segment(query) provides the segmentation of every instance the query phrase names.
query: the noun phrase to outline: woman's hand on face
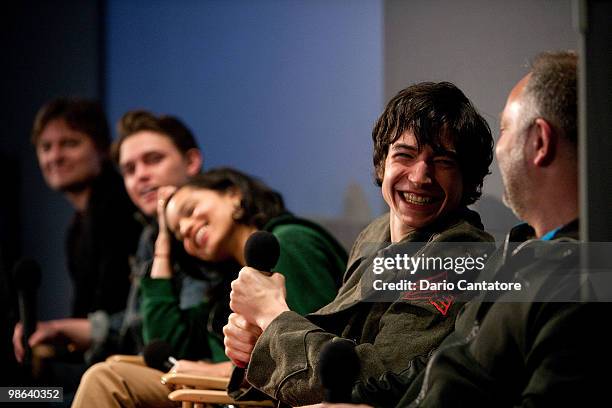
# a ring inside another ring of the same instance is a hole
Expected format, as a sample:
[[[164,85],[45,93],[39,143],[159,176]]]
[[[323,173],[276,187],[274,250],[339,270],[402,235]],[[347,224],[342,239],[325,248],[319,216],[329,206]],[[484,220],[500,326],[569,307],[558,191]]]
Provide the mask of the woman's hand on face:
[[[177,189],[175,186],[163,186],[158,188],[157,195],[158,202],[157,203],[157,219],[159,227],[159,232],[158,239],[161,234],[168,236],[168,231],[166,221],[165,210],[168,199],[174,194]]]
[[[158,199],[157,208],[157,215],[159,230],[155,245],[155,249],[153,265],[151,272],[151,277],[155,279],[168,279],[172,277],[173,270],[170,264],[170,254],[171,238],[166,225],[165,211],[166,203],[170,196],[176,191],[176,187],[172,186],[164,186],[158,188],[157,195]]]
[[[258,339],[262,332],[260,328],[247,322],[244,317],[235,313],[231,313],[228,319],[228,323],[223,328],[225,352],[228,357],[236,366],[243,368],[247,365],[250,360],[252,351]]]
[[[291,310],[287,307],[286,298],[285,278],[282,274],[274,273],[269,276],[262,273],[251,267],[243,267],[238,276],[231,284],[232,290],[230,294],[230,308],[235,312],[241,315],[250,323],[256,325],[263,331],[268,327],[272,320],[285,311]]]

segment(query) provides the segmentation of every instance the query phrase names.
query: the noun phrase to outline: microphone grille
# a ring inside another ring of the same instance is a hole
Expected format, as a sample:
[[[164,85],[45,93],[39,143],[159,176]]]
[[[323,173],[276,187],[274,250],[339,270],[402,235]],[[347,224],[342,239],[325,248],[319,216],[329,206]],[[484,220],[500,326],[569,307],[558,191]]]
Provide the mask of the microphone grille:
[[[278,240],[272,233],[265,231],[257,231],[250,236],[245,245],[244,253],[247,266],[252,267],[260,271],[270,272],[276,264],[280,255],[280,246]]]
[[[324,388],[334,390],[346,388],[350,389],[359,372],[360,366],[360,362],[355,349],[355,344],[350,340],[339,338],[334,338],[331,342],[327,343],[322,349],[319,355],[319,377]]]
[[[13,268],[13,280],[17,290],[36,289],[40,286],[41,278],[41,269],[38,263],[34,260],[30,258],[23,258],[16,262]]]

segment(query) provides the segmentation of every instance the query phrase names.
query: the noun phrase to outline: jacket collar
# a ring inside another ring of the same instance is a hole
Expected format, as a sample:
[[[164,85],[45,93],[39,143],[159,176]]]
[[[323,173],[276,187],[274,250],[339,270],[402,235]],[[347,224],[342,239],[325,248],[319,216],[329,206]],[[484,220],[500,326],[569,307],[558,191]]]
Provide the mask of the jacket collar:
[[[426,242],[434,235],[445,231],[461,223],[466,222],[475,227],[481,230],[484,230],[484,226],[478,213],[465,207],[460,207],[459,209],[441,218],[419,230],[416,230],[408,234],[399,242]]]
[[[512,228],[507,235],[504,241],[502,249],[502,265],[511,257],[528,248],[532,249],[535,247],[539,247],[532,256],[544,255],[540,244],[545,242],[535,237],[535,231],[531,226],[526,223],[521,223]],[[579,220],[575,219],[559,228],[552,238],[548,240],[553,242],[558,241],[578,241],[579,237],[578,233],[579,229]],[[546,247],[543,251],[547,252]]]

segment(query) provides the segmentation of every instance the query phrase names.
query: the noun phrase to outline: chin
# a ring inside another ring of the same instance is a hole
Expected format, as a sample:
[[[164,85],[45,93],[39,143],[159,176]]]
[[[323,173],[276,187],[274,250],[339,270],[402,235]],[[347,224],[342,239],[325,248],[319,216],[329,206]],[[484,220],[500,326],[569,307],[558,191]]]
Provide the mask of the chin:
[[[209,252],[201,248],[195,248],[191,246],[189,248],[185,245],[186,252],[190,255],[204,261],[209,262],[213,262],[215,261]]]
[[[54,178],[50,178],[46,180],[49,187],[55,190],[64,190],[69,189],[70,185],[73,184],[68,181],[64,180],[59,180]]]
[[[156,210],[154,211],[149,211],[145,208],[140,207],[139,205],[135,203],[135,204],[142,213],[146,217],[150,219],[157,219],[157,214]]]
[[[421,229],[426,227],[433,222],[434,219],[420,220],[415,220],[413,219],[405,224],[414,229]]]
[[[187,241],[183,241],[183,247],[186,253],[190,255],[195,257],[199,257],[199,256],[196,252],[191,244]]]
[[[419,213],[414,213],[410,214],[407,214],[402,217],[404,223],[412,228],[420,229],[425,227],[432,223],[439,218],[439,214],[435,213],[425,213],[427,214]]]
[[[89,187],[92,179],[88,178],[83,179],[72,179],[66,180],[66,179],[59,181],[48,183],[52,189],[63,192],[72,192],[77,193],[82,191]]]
[[[141,205],[137,202],[133,202],[142,212],[144,214],[148,217],[152,218],[156,218],[157,216],[157,208],[152,206],[149,209],[149,206],[145,205]]]
[[[200,254],[196,254],[192,255],[194,256],[201,260],[208,262],[216,262],[216,258],[215,260],[213,257],[206,253],[198,253]]]

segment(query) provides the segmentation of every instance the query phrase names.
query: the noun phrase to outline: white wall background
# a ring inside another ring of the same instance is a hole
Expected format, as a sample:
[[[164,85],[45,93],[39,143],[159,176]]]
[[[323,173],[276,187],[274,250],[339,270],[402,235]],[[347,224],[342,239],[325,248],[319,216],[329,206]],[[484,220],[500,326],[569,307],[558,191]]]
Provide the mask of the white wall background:
[[[451,81],[460,87],[473,102],[488,122],[496,140],[499,134],[499,115],[503,109],[507,95],[516,82],[526,74],[529,60],[543,50],[577,49],[578,33],[572,22],[572,0],[515,0],[511,1],[495,0],[385,0],[384,85],[386,100],[408,84],[421,81]],[[482,214],[486,225],[500,233],[517,220],[500,204],[503,189],[497,165],[494,160],[491,175],[486,179],[483,191],[487,199],[477,206]]]

